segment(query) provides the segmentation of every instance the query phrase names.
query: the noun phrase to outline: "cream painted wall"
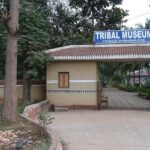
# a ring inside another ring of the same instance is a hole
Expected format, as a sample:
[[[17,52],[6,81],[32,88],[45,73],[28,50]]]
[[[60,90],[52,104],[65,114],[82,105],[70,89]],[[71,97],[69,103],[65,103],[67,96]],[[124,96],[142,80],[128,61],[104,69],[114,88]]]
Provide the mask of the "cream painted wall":
[[[34,101],[45,100],[46,98],[46,93],[45,95],[46,90],[45,85],[32,85],[31,88],[31,100]],[[23,98],[23,86],[22,85],[18,85],[17,88],[17,96],[19,100],[22,100]],[[4,94],[4,86],[0,86],[0,99],[2,99]]]
[[[92,79],[90,80],[96,79],[97,81],[97,63],[95,62],[86,62],[82,61],[84,62],[53,62],[49,64],[48,63],[47,70],[47,80],[53,79],[51,80],[57,80],[58,78],[58,72],[70,72],[70,80],[88,80]]]
[[[58,105],[67,105],[65,106],[74,105],[92,105],[96,106],[97,104],[97,92],[96,94],[97,86],[98,75],[97,68],[97,63],[95,62],[86,62],[82,61],[84,62],[53,62],[47,65],[47,98],[50,102],[50,103]],[[66,89],[58,88],[58,72],[69,72],[70,84],[69,88]],[[87,91],[91,90],[95,92],[88,93],[90,92],[81,93],[83,92],[61,92],[61,90],[80,90]],[[52,92],[50,91],[53,90],[58,90],[54,92]],[[82,80],[82,82],[79,81]]]

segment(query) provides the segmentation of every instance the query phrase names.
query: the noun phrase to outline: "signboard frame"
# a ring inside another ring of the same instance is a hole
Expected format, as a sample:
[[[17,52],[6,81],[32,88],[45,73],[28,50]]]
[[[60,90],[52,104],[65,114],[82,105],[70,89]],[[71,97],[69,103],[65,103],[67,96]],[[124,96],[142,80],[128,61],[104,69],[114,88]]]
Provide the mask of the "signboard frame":
[[[97,45],[108,44],[127,44],[144,43],[150,43],[150,29],[138,29],[136,30],[108,30],[94,31],[93,36],[93,43]]]

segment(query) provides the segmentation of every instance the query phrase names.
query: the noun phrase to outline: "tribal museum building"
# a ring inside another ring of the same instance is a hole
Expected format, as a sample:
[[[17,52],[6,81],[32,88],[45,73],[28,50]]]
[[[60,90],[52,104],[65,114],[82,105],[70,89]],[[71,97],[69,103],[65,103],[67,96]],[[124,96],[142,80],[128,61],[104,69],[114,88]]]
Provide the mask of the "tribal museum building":
[[[62,47],[46,50],[45,53],[53,57],[53,61],[47,63],[47,98],[51,104],[61,106],[66,106],[72,109],[77,108],[98,109],[98,91],[99,75],[98,64],[102,62],[150,62],[150,31],[144,32],[142,30],[138,31],[134,30],[132,32],[132,38],[129,30],[127,33],[120,31],[99,31],[94,33],[94,39],[95,45],[74,45]]]

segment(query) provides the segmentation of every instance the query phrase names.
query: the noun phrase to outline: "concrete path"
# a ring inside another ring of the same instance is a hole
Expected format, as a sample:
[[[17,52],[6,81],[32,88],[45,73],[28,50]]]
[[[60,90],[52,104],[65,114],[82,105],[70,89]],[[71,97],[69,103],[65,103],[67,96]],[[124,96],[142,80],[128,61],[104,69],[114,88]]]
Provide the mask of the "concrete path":
[[[147,108],[145,109],[149,108],[150,110],[150,100],[146,100],[142,98],[139,97],[137,93],[133,92],[128,92],[122,91],[118,89],[114,88],[105,88],[103,89],[105,96],[106,94],[109,98],[108,103],[109,107],[114,108],[143,108],[141,109]]]
[[[127,110],[123,111],[119,110],[104,110],[100,111],[79,111],[59,112],[51,113],[51,117],[56,117],[52,124],[48,126],[58,132],[61,138],[67,145],[67,150],[150,150],[150,111],[131,111]]]

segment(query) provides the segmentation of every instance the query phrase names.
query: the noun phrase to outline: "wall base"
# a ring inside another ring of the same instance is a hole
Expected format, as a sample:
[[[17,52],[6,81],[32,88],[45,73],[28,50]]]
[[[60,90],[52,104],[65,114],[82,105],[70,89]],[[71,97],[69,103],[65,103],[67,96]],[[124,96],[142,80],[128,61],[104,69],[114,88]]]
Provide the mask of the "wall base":
[[[55,111],[55,107],[60,108],[58,107],[63,108],[65,108],[69,110],[98,110],[98,107],[95,105],[69,105],[71,106],[58,105],[50,104],[49,109],[53,111]]]

